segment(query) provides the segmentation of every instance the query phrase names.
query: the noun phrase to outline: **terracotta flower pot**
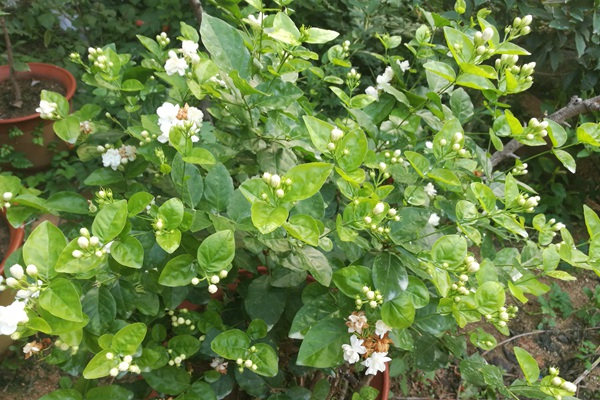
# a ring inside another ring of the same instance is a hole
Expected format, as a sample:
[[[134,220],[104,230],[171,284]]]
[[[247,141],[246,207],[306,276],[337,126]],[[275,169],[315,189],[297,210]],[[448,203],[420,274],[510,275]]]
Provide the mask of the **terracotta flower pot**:
[[[22,227],[18,228],[14,228],[7,222],[4,210],[0,212],[0,216],[6,223],[9,228],[10,239],[9,246],[3,259],[0,264],[0,275],[3,274],[6,261],[10,255],[22,245],[24,236],[24,230]],[[14,299],[14,292],[11,290],[7,290],[0,292],[0,306],[5,306],[11,304]],[[13,342],[9,336],[0,335],[0,359],[2,357],[8,348]]]
[[[48,150],[48,143],[56,139],[52,126],[54,122],[41,119],[39,113],[35,113],[24,117],[5,119],[0,119],[0,146],[5,144],[13,146],[15,151],[24,153],[33,165],[30,170],[42,170],[49,167],[53,156],[52,152]],[[57,82],[65,88],[66,92],[65,98],[70,101],[75,92],[76,86],[76,81],[72,74],[64,69],[50,64],[36,63],[29,63],[30,71],[17,72],[17,79],[23,79],[34,78],[38,80],[48,80]],[[39,126],[43,126],[43,146],[34,145],[32,132]],[[0,66],[0,82],[5,81],[9,79],[9,66]],[[8,135],[9,130],[14,127],[18,128],[25,133],[21,136],[12,139]]]

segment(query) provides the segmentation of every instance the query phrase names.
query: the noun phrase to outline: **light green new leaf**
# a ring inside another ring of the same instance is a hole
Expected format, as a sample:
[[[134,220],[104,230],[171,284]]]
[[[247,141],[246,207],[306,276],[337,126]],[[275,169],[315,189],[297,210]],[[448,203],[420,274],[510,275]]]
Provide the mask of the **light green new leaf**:
[[[39,296],[38,305],[43,308],[48,312],[57,317],[69,321],[76,322],[80,322],[85,320],[80,299],[80,292],[76,286],[70,281],[64,278],[55,278]]]
[[[447,262],[449,268],[456,268],[462,264],[467,255],[467,242],[464,237],[457,235],[446,235],[437,240],[432,247],[431,253],[433,260],[441,265]]]
[[[111,369],[116,367],[119,363],[119,359],[116,357],[110,360],[105,357],[107,353],[114,353],[113,349],[105,349],[96,354],[90,361],[85,368],[83,372],[84,379],[98,379],[103,377],[108,376]]]
[[[433,168],[427,175],[431,178],[443,184],[453,186],[461,186],[461,183],[459,179],[451,170],[443,168]]]
[[[361,166],[368,150],[368,143],[364,132],[358,128],[347,133],[336,145],[336,154],[337,162],[340,168],[348,173],[356,170]],[[349,150],[346,155],[344,150]]]
[[[318,28],[309,28],[304,32],[307,34],[307,38],[304,39],[304,42],[314,44],[321,44],[329,42],[333,40],[339,36],[339,33],[331,30],[327,30]]]
[[[23,247],[23,258],[26,265],[32,264],[36,266],[40,275],[46,277],[53,275],[55,265],[61,253],[68,243],[61,230],[47,221],[44,221],[33,231]]]
[[[313,246],[318,246],[320,232],[316,220],[311,216],[302,214],[298,214],[290,217],[289,222],[285,222],[283,225],[284,229],[292,236],[297,239]]]
[[[142,268],[144,255],[144,250],[142,245],[139,240],[132,236],[127,236],[121,240],[118,240],[113,243],[111,247],[111,256],[121,265],[137,269]]]
[[[499,308],[504,306],[505,302],[505,296],[504,287],[499,282],[489,281],[482,284],[477,290],[474,297],[479,311],[484,315],[489,314],[493,314],[497,312]]]
[[[538,381],[540,373],[540,370],[536,360],[528,352],[523,349],[519,347],[515,346],[514,349],[514,353],[528,383],[532,384]]]
[[[429,170],[430,166],[429,162],[426,157],[418,153],[411,151],[405,151],[405,156],[411,165],[415,170],[421,177],[425,177],[425,176]]]
[[[156,241],[159,246],[165,251],[170,254],[174,253],[179,247],[181,242],[181,238],[182,232],[178,229],[173,229],[166,232],[156,232]]]
[[[595,147],[600,147],[600,124],[588,122],[580,125],[577,129],[577,137],[580,142],[585,143],[591,145]]]
[[[123,200],[120,200],[110,204],[107,204],[99,211],[94,220],[92,226],[92,234],[100,238],[101,242],[108,243],[121,233],[127,221],[128,212],[127,201]]]
[[[285,223],[288,217],[288,210],[281,206],[276,207],[263,202],[255,202],[251,208],[251,219],[254,226],[263,234],[267,234],[275,230]]]
[[[320,162],[314,162],[295,166],[288,171],[282,179],[282,181],[289,179],[292,181],[291,186],[286,189],[282,201],[287,202],[293,202],[309,198],[319,191],[329,176],[333,168],[332,164]]]
[[[544,119],[548,124],[547,132],[550,139],[554,147],[560,147],[564,145],[568,137],[568,136],[564,128],[559,124],[549,119]]]
[[[220,356],[230,360],[236,360],[239,358],[244,358],[251,342],[247,334],[238,329],[230,329],[216,336],[211,343],[211,349]]]
[[[557,149],[552,149],[552,151],[557,158],[563,165],[564,167],[572,173],[576,173],[576,162],[572,155],[569,153],[563,150]]]
[[[257,370],[254,371],[256,374],[269,377],[273,377],[276,376],[279,370],[278,365],[278,358],[277,354],[273,348],[269,345],[265,343],[256,343],[255,345],[256,351],[250,355],[250,359],[257,365]]]
[[[411,326],[414,321],[415,315],[415,308],[408,293],[402,293],[401,295],[390,301],[385,301],[381,309],[381,316],[383,321],[389,326],[395,329],[403,329]]]
[[[164,225],[164,229],[168,230],[178,228],[181,224],[183,220],[184,210],[184,206],[181,200],[177,198],[171,198],[161,205],[158,210],[158,217],[162,218]]]
[[[319,320],[306,334],[301,344],[296,364],[300,365],[318,368],[328,368],[340,365],[343,361],[342,345],[349,343],[349,337],[344,320],[337,318]]]
[[[194,266],[195,258],[188,254],[183,254],[169,260],[162,271],[158,281],[162,285],[172,287],[178,287],[188,285],[195,276],[196,278],[196,272]]]
[[[134,354],[142,343],[146,335],[147,329],[146,325],[144,323],[138,322],[126,326],[120,329],[114,336],[111,343],[111,348],[117,352],[126,355],[130,355]]]
[[[312,142],[317,149],[322,152],[328,152],[327,146],[331,141],[331,133],[334,128],[334,126],[326,122],[314,117],[310,116],[302,116],[305,123]]]

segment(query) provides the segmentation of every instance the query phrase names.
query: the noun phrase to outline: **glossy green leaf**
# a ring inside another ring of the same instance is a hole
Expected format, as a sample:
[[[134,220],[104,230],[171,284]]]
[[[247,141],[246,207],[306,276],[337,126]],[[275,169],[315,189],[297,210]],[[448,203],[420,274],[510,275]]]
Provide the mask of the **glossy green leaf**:
[[[265,234],[272,232],[281,226],[288,219],[288,210],[281,206],[275,207],[270,204],[262,202],[255,202],[251,208],[251,217],[253,225],[262,233]]]
[[[540,375],[540,370],[536,360],[526,351],[520,347],[514,346],[513,350],[526,380],[531,384],[537,382]]]
[[[489,281],[482,284],[477,290],[474,297],[479,311],[484,315],[497,313],[499,308],[504,306],[505,302],[505,294],[503,286],[499,282]]]
[[[314,246],[318,246],[320,231],[316,221],[312,216],[301,214],[297,214],[289,218],[289,222],[283,224],[284,229],[293,237],[299,240]]]
[[[282,200],[286,202],[290,202],[297,201],[309,198],[319,191],[329,176],[333,168],[332,164],[319,162],[298,165],[290,169],[281,180],[291,179],[291,187],[286,188],[284,196]]]
[[[364,293],[362,288],[365,286],[372,288],[373,284],[371,276],[371,270],[367,267],[356,265],[350,265],[352,266],[345,267],[338,270],[333,274],[333,281],[337,288],[345,295],[354,299],[355,295]]]
[[[125,200],[120,200],[110,204],[107,204],[99,211],[94,220],[92,226],[92,234],[100,238],[100,241],[106,244],[112,240],[121,233],[124,228],[127,221],[128,212],[127,203]]]
[[[182,158],[180,154],[177,154],[174,159],[172,164],[171,177],[174,187],[180,195],[183,202],[190,207],[196,207],[201,200],[205,189],[205,183],[197,167],[184,161],[185,156]]]
[[[564,167],[572,173],[576,173],[576,162],[572,155],[567,152],[563,150],[557,149],[552,149],[552,151],[557,158],[563,165]]]
[[[459,179],[451,170],[443,168],[433,168],[427,175],[431,178],[443,184],[453,186],[461,186],[461,183]]]
[[[361,166],[367,153],[368,147],[367,139],[364,132],[358,129],[355,129],[345,134],[341,140],[336,145],[336,153],[337,165],[345,171],[350,172],[355,170]],[[346,155],[344,150],[349,150]]]
[[[166,366],[159,369],[148,372],[144,372],[142,375],[145,381],[156,391],[171,395],[177,395],[181,393],[189,387],[191,377],[184,369],[173,366]]]
[[[391,300],[397,297],[408,288],[409,279],[407,272],[401,260],[396,255],[389,253],[382,253],[377,255],[373,263],[372,277],[375,289],[379,290],[385,301]]]
[[[314,325],[307,333],[301,344],[297,359],[297,364],[300,365],[318,368],[328,368],[340,365],[343,361],[343,357],[341,349],[343,344],[349,343],[349,336],[344,320],[338,318],[322,319]]]
[[[170,254],[174,252],[179,248],[181,241],[181,231],[177,229],[173,229],[165,232],[157,232],[156,239],[157,244],[166,252]]]
[[[145,211],[147,206],[150,205],[155,196],[147,192],[136,192],[129,198],[127,203],[128,211],[128,216],[133,216]]]
[[[108,326],[116,319],[116,302],[109,290],[104,286],[100,287],[95,287],[89,290],[82,299],[82,311],[89,317],[89,321],[85,329],[93,334],[100,335],[107,331]]]
[[[108,399],[113,400],[132,400],[134,397],[134,393],[121,386],[115,385],[110,385],[106,386],[102,386],[93,388],[87,391],[85,395],[87,400],[104,400]]]
[[[223,270],[228,270],[232,267],[230,265],[235,255],[235,241],[233,231],[229,230],[224,230],[215,233],[206,238],[200,245],[197,252],[197,258],[200,268],[207,274],[217,273]]]
[[[211,343],[211,349],[220,356],[230,360],[236,360],[239,358],[245,359],[246,353],[250,346],[251,341],[247,334],[238,329],[230,329],[221,333],[214,338]]]
[[[467,242],[464,237],[457,235],[447,235],[442,237],[435,242],[431,251],[432,258],[440,265],[448,264],[446,268],[455,268],[463,264],[467,254]]]
[[[247,295],[244,304],[246,310],[251,319],[260,319],[265,322],[269,330],[278,322],[282,315],[286,304],[287,295],[284,289],[272,287],[269,282],[269,277],[265,275],[253,280],[249,286]]]
[[[39,295],[38,305],[43,308],[48,312],[57,317],[68,321],[79,322],[84,321],[84,317],[80,300],[80,293],[77,287],[70,281],[64,278],[57,278],[52,280],[46,289]]]
[[[318,28],[311,28],[313,27],[307,29],[305,33],[307,36],[304,40],[304,42],[314,44],[321,44],[329,42],[333,40],[339,36],[339,33],[331,30],[322,29]]]
[[[205,179],[204,196],[208,202],[216,211],[221,212],[226,209],[233,195],[234,190],[232,177],[227,169],[223,164],[219,163],[210,170]]]
[[[113,242],[111,246],[111,256],[120,264],[128,267],[137,269],[142,268],[144,255],[144,250],[142,245],[139,240],[132,236],[126,236],[125,238]]]
[[[107,353],[114,353],[113,349],[105,349],[96,354],[89,362],[86,366],[83,372],[83,377],[86,379],[96,379],[108,376],[111,369],[116,367],[119,363],[118,358],[114,358],[110,360],[105,357]]]
[[[250,355],[250,358],[257,367],[256,374],[269,377],[273,377],[277,375],[279,371],[278,364],[279,360],[276,351],[269,345],[265,343],[256,343],[255,345],[256,351]]]
[[[195,261],[194,257],[188,254],[182,254],[168,261],[161,273],[158,282],[162,285],[170,287],[179,287],[188,285],[195,276],[196,278],[196,272],[194,267]]]
[[[140,322],[138,322],[126,326],[120,329],[114,336],[110,347],[119,353],[126,355],[130,355],[135,354],[138,348],[146,336],[147,328],[145,324]]]
[[[36,266],[40,275],[46,277],[52,274],[56,263],[61,253],[68,243],[61,230],[49,222],[44,221],[33,231],[23,246],[23,258],[26,265],[32,264]]]
[[[392,300],[384,302],[383,306],[381,308],[381,316],[383,321],[389,326],[395,329],[403,329],[411,326],[415,318],[415,308],[408,293],[404,293]]]

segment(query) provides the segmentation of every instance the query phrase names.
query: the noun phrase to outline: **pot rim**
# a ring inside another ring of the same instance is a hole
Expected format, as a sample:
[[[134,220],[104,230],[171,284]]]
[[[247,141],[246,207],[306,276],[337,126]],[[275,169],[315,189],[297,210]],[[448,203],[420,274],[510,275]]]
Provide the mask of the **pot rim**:
[[[20,73],[44,76],[43,70],[53,70],[58,75],[62,75],[63,78],[61,83],[67,82],[65,86],[66,91],[65,98],[70,101],[76,90],[76,81],[74,76],[67,70],[61,67],[51,64],[32,62],[28,63],[31,71],[17,71],[17,75]],[[0,119],[0,124],[14,124],[35,119],[40,117],[40,113],[36,113],[21,117],[8,119]],[[0,65],[0,71],[9,69],[9,65]]]

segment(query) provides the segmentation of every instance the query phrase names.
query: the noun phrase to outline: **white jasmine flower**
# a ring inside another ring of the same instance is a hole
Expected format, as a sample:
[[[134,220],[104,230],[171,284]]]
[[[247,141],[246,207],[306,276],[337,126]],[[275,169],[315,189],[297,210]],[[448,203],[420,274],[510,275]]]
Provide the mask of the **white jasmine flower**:
[[[259,27],[261,26],[265,16],[262,12],[259,12],[257,16],[256,17],[253,15],[252,14],[247,17],[248,22],[252,25],[255,26]]]
[[[382,320],[378,320],[376,323],[376,326],[375,333],[381,338],[388,332],[392,330],[392,328],[386,325]]]
[[[391,357],[387,357],[387,352],[374,352],[366,359],[361,363],[368,368],[364,373],[368,375],[374,375],[378,373],[376,372],[381,372],[385,371],[386,367],[385,363],[391,361]]]
[[[186,57],[191,58],[192,62],[196,59],[200,59],[197,53],[199,45],[196,43],[192,41],[188,40],[183,40],[185,41],[182,41],[181,53]]]
[[[188,65],[185,58],[178,58],[176,53],[172,49],[169,53],[169,58],[166,62],[164,67],[167,75],[171,75],[178,74],[181,76],[185,75],[185,72],[188,67]]]
[[[122,146],[120,150],[121,156],[129,161],[134,161],[136,158],[136,152],[137,150],[135,146],[125,145],[126,146]]]
[[[23,347],[22,351],[27,355],[31,356],[30,352],[31,353],[36,353],[40,351],[41,349],[41,345],[35,341],[28,343]]]
[[[227,373],[227,369],[228,363],[222,358],[216,357],[218,358],[214,358],[210,364],[210,366],[218,372],[222,374],[226,374]]]
[[[168,135],[172,126],[178,123],[178,119],[177,119],[180,108],[180,106],[166,102],[158,108],[156,112],[159,117],[158,122],[162,133],[167,135],[167,141],[168,139]],[[166,139],[164,142],[161,141],[161,143],[166,143]]]
[[[376,204],[376,206],[372,209],[373,214],[377,215],[382,213],[385,209],[385,207],[384,203],[380,202]]]
[[[104,166],[106,167],[110,167],[114,170],[117,170],[118,167],[121,163],[121,157],[120,152],[116,149],[109,149],[104,153],[102,155],[102,161]]]
[[[410,69],[410,65],[409,61],[406,60],[404,61],[397,60],[397,63],[402,72],[405,72]]]
[[[378,102],[379,98],[378,91],[375,87],[371,86],[370,86],[365,89],[365,93],[370,96],[375,98]]]
[[[0,306],[0,335],[12,335],[17,329],[18,323],[25,323],[29,321],[29,319],[25,311],[25,306],[26,306],[24,302],[14,301],[11,305],[7,306]]]
[[[330,136],[333,143],[334,142],[335,142],[342,138],[344,134],[344,132],[336,126],[331,132]]]
[[[348,327],[348,332],[351,333],[357,332],[358,334],[362,334],[362,330],[367,328],[370,325],[368,325],[366,316],[364,312],[360,311],[361,312],[354,312],[348,317],[348,321],[345,323]]]
[[[342,347],[344,354],[343,353],[344,360],[351,364],[358,362],[361,354],[365,354],[367,350],[365,346],[362,345],[365,340],[359,339],[353,334],[350,339],[350,345],[346,344],[343,344]]]
[[[440,219],[440,218],[436,213],[432,213],[430,216],[427,224],[434,227],[439,225]]]
[[[43,118],[53,118],[55,112],[57,108],[57,104],[56,103],[52,103],[45,100],[41,100],[39,104],[39,106],[36,110],[36,112],[40,113],[40,117]]]
[[[428,149],[433,149],[433,142],[429,141],[426,141],[425,146]]]
[[[377,76],[376,80],[378,89],[382,89],[387,86],[388,86],[392,79],[393,79],[394,75],[393,71],[391,67],[387,67],[383,74],[378,76]]]
[[[425,193],[430,197],[432,198],[436,196],[437,192],[434,186],[430,181],[424,188]]]

